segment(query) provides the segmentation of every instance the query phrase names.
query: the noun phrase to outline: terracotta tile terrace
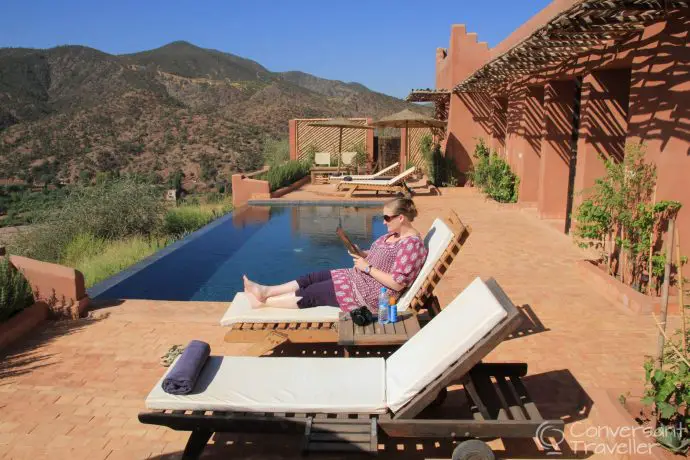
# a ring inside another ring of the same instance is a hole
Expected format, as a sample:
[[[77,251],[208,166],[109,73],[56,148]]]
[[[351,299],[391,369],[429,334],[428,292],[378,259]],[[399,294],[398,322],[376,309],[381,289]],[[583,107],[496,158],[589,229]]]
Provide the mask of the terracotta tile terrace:
[[[252,344],[230,344],[223,341],[225,329],[218,322],[228,304],[223,302],[166,302],[127,300],[94,305],[86,319],[49,323],[2,353],[0,364],[0,459],[179,459],[189,433],[139,423],[137,416],[144,408],[144,398],[165,370],[158,360],[172,345],[200,339],[210,343],[213,354],[242,355]],[[570,239],[524,210],[489,202],[472,189],[441,189],[441,196],[415,196],[420,214],[414,225],[423,232],[434,219],[452,209],[473,229],[467,244],[436,292],[443,306],[477,276],[495,278],[513,301],[536,321],[513,338],[502,343],[485,361],[524,362],[529,364],[526,385],[545,418],[564,418],[572,456],[568,458],[609,458],[605,455],[577,450],[578,435],[567,430],[577,423],[583,428],[602,424],[611,408],[610,397],[629,391],[639,396],[644,381],[643,358],[656,348],[656,328],[651,315],[636,315],[609,302],[575,265],[586,256]],[[262,436],[215,435],[202,458],[238,458],[287,459],[300,457],[300,439],[284,436]],[[380,442],[381,458],[450,458],[452,445],[446,442]],[[531,439],[519,442],[495,440],[490,444],[502,458],[540,458],[545,456]],[[329,186],[307,186],[281,199],[343,199],[331,194]]]

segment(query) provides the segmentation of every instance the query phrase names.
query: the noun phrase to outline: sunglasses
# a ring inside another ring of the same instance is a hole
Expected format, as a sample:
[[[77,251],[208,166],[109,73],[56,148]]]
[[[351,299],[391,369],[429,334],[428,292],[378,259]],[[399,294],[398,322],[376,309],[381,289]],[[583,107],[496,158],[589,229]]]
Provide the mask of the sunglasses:
[[[395,218],[399,216],[399,214],[397,215],[383,215],[383,220],[387,223],[388,223]]]

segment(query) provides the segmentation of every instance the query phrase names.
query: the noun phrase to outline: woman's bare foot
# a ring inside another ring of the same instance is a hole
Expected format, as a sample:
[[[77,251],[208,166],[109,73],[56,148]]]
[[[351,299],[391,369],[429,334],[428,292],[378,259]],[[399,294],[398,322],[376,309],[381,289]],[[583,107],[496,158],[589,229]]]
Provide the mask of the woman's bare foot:
[[[255,299],[262,303],[265,302],[267,296],[265,294],[266,288],[263,286],[250,280],[243,274],[244,288],[245,293],[251,293]]]
[[[265,304],[257,299],[254,294],[250,292],[246,292],[246,296],[250,304],[253,309],[261,308],[266,306]]]

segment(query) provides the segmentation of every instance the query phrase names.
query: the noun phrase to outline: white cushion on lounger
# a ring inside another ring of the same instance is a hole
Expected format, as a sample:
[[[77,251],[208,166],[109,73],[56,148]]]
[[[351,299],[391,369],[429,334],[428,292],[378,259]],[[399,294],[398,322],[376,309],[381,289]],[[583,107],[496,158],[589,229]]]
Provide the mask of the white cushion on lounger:
[[[267,307],[263,308],[253,309],[245,293],[239,291],[235,296],[230,306],[221,319],[220,323],[224,326],[230,326],[236,323],[249,323],[253,322],[262,323],[305,322],[337,322],[339,317],[340,308],[336,306],[320,306],[311,308],[299,309],[291,309]]]
[[[403,294],[398,301],[398,310],[403,311],[407,309],[417,292],[421,287],[425,279],[431,272],[450,242],[455,237],[452,231],[443,220],[436,218],[433,223],[431,228],[425,237],[425,242],[427,246],[427,258],[418,275],[412,284]]]
[[[195,394],[183,395],[171,395],[163,391],[161,386],[164,376],[145,399],[147,409],[240,411],[245,412],[281,412],[382,413],[386,412],[385,381],[385,362],[383,358],[340,359],[336,358],[265,358],[234,356],[211,356],[207,362],[195,387]]]
[[[222,326],[230,326],[236,323],[247,323],[251,322],[266,323],[299,322],[338,322],[340,308],[333,306],[320,306],[312,308],[298,309],[267,308],[253,309],[244,293],[239,291],[220,321]],[[398,302],[398,311],[402,312],[407,309],[423,282],[435,265],[454,236],[452,231],[443,220],[436,218],[426,236],[431,235],[425,243],[427,244],[428,254],[420,273],[408,290],[403,293]]]
[[[498,298],[480,278],[476,278],[472,283],[434,318],[386,360],[386,390],[388,407],[394,412],[401,408],[431,382],[445,371],[502,320],[507,316],[507,311],[501,302],[510,303],[507,297],[502,296]]]
[[[388,180],[383,179],[375,180],[377,179],[363,180],[355,180],[347,182],[342,182],[345,184],[350,184],[373,185],[388,185],[390,186],[398,184],[402,182],[416,170],[416,167],[413,166],[395,177]]]

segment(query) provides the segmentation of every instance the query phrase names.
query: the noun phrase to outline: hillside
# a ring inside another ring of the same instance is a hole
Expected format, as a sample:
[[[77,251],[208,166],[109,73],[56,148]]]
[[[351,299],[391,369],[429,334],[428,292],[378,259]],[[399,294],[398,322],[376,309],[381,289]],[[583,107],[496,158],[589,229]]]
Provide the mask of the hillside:
[[[286,138],[289,118],[370,116],[378,117],[406,108],[422,111],[426,109],[368,89],[362,85],[319,78],[302,72],[271,72],[257,62],[220,51],[200,48],[185,42],[174,42],[153,50],[118,56],[81,46],[63,46],[45,50],[14,48],[0,49],[0,178],[16,178],[41,182],[60,180],[69,182],[93,176],[97,171],[156,173],[161,179],[180,167],[190,179],[214,180],[214,171],[226,175],[233,171],[252,169],[259,164],[264,138]]]

